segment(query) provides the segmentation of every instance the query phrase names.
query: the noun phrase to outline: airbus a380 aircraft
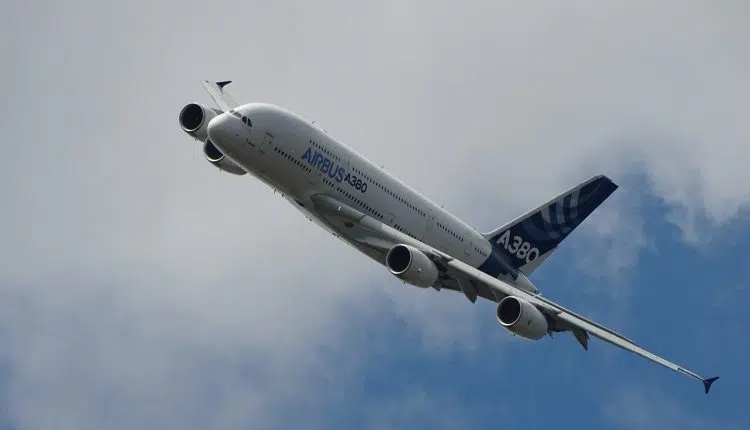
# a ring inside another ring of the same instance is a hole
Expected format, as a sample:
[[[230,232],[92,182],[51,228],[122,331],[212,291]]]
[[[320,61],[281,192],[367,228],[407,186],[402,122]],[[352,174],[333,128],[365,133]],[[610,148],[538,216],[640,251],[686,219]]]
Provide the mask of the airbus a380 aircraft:
[[[497,303],[496,317],[500,324],[514,334],[537,341],[549,333],[570,331],[584,349],[588,349],[589,334],[702,382],[706,394],[717,377],[706,378],[649,352],[623,336],[545,298],[528,278],[557,248],[563,239],[616,190],[617,186],[606,176],[594,177],[491,232],[482,234],[308,121],[280,107],[264,103],[236,104],[223,89],[232,81],[214,82],[203,81],[204,86],[218,107],[210,108],[194,103],[186,105],[179,114],[180,127],[189,135],[202,142],[205,156],[216,167],[236,175],[251,174],[282,194],[298,209],[325,229],[381,264],[402,281],[421,288],[447,289],[462,292],[473,304],[479,296]]]

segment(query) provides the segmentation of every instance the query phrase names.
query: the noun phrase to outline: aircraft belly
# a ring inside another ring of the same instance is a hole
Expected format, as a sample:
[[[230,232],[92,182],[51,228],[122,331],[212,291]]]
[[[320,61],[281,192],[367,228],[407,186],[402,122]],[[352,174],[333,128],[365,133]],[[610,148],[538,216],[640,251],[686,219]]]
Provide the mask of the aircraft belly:
[[[352,222],[348,218],[319,214],[314,210],[312,204],[302,206],[293,198],[286,198],[310,220],[339,239],[348,244],[380,264],[384,264],[387,249],[363,245],[367,238],[371,238],[375,232],[371,229]]]

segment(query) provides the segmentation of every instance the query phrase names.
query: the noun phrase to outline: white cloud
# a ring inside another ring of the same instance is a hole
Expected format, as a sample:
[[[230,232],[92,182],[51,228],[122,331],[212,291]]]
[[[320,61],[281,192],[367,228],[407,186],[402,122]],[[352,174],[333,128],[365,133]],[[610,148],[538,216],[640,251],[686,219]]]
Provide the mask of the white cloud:
[[[202,159],[197,145],[179,131],[175,120],[183,103],[208,100],[198,84],[203,79],[232,79],[236,99],[276,102],[320,123],[332,133],[485,231],[587,177],[604,171],[618,182],[641,165],[655,195],[673,207],[673,218],[688,239],[706,240],[712,229],[738,217],[748,203],[745,104],[748,99],[747,20],[730,5],[634,2],[619,7],[593,2],[541,6],[531,3],[361,3],[331,2],[159,3],[12,3],[0,19],[8,103],[0,116],[8,143],[0,162],[0,193],[5,203],[0,219],[5,228],[0,267],[2,361],[11,371],[8,415],[23,428],[129,428],[137,426],[180,427],[196,423],[214,428],[270,427],[294,416],[286,407],[315,404],[306,394],[330,383],[342,368],[355,373],[360,358],[343,337],[355,324],[373,325],[401,317],[429,349],[475,348],[479,318],[494,318],[456,293],[447,298],[406,290],[370,261],[313,226],[254,180],[219,174]],[[585,226],[590,246],[586,261],[620,274],[648,243],[637,202],[617,197]],[[625,197],[650,190],[619,190]]]

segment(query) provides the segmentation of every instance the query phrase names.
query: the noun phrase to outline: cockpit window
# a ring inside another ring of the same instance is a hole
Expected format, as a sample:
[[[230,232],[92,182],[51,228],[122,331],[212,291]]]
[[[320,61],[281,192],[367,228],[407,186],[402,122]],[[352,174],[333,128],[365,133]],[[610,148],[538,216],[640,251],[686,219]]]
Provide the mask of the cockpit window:
[[[242,122],[248,125],[248,126],[252,126],[252,124],[249,118],[244,116],[242,116]]]

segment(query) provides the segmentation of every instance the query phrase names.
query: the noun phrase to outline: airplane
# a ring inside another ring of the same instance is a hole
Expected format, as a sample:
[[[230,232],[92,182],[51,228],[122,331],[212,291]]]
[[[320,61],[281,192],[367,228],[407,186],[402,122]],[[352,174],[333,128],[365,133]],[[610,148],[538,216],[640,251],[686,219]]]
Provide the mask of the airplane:
[[[179,113],[179,125],[184,132],[202,143],[205,158],[220,170],[240,176],[248,173],[278,192],[309,219],[383,266],[404,283],[420,288],[460,292],[473,304],[479,297],[497,303],[496,320],[512,334],[534,341],[567,330],[587,351],[590,335],[702,382],[706,395],[718,377],[704,378],[696,373],[647,351],[629,339],[544,297],[528,277],[555,251],[563,240],[619,187],[605,175],[595,176],[494,230],[481,233],[306,119],[279,106],[256,102],[238,105],[224,89],[231,81],[203,81],[202,85],[217,106],[210,108],[195,102],[185,105]]]

